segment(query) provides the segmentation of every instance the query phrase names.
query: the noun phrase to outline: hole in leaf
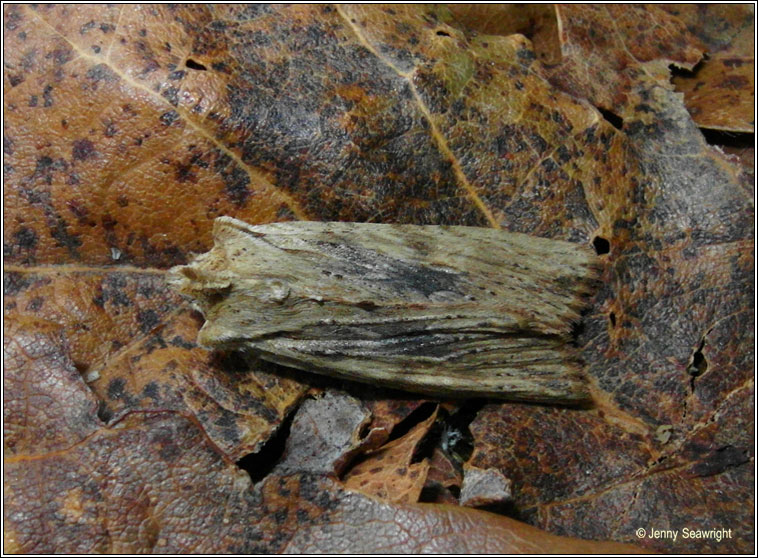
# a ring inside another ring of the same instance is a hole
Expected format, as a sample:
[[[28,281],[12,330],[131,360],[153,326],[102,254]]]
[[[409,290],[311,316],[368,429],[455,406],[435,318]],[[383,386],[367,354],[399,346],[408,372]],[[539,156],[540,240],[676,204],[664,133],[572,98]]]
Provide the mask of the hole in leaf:
[[[206,66],[192,59],[187,59],[185,63],[186,67],[190,69],[202,71],[208,70]]]
[[[610,312],[609,317],[610,322],[612,327],[615,327],[616,325],[616,316],[614,312]]]
[[[613,112],[600,107],[597,107],[602,116],[613,126],[620,131],[623,127],[623,118]]]
[[[692,360],[687,369],[688,373],[694,377],[698,377],[708,370],[708,364],[702,352],[705,340],[703,339],[697,349],[692,356]]]
[[[610,250],[610,242],[606,239],[597,235],[593,240],[592,243],[595,250],[598,255],[608,254]]]
[[[443,36],[450,37],[450,35],[448,32],[441,30],[439,30],[435,33],[439,36]]]

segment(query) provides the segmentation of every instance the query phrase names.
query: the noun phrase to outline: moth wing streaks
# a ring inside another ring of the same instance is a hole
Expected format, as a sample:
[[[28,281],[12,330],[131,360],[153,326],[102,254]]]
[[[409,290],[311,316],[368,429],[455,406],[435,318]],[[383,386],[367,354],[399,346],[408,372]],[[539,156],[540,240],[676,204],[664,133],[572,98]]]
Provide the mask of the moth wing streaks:
[[[214,248],[188,265],[172,269],[171,280],[178,289],[196,299],[207,319],[198,341],[211,347],[246,347],[269,360],[302,369],[415,390],[452,395],[491,395],[538,401],[578,401],[587,397],[576,352],[567,341],[596,272],[596,262],[588,246],[483,228],[342,223],[292,222],[253,226],[224,216],[214,222]]]

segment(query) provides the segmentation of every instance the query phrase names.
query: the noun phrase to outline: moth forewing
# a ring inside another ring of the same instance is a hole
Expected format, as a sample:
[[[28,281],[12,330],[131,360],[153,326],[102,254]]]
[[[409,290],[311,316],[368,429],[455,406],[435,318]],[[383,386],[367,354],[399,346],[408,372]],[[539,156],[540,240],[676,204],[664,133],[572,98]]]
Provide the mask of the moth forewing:
[[[489,396],[522,400],[573,403],[588,398],[576,350],[568,343],[571,326],[577,319],[597,267],[590,248],[572,243],[477,227],[295,222],[253,226],[225,216],[214,222],[214,248],[188,265],[172,268],[169,281],[196,301],[207,319],[198,339],[205,346],[250,349],[268,360],[300,369],[422,392],[452,396]]]

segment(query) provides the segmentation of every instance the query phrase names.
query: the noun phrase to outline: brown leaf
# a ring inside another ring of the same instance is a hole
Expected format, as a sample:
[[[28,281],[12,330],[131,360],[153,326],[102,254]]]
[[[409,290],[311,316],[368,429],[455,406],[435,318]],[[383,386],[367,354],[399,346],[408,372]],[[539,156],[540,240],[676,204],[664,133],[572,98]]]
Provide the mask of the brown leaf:
[[[449,456],[438,447],[435,447],[429,462],[429,470],[426,476],[426,481],[422,493],[422,497],[427,493],[430,498],[424,498],[423,501],[433,503],[458,504],[458,498],[455,496],[454,491],[459,493],[463,480],[462,475]]]
[[[533,44],[535,53],[544,64],[555,64],[561,62],[561,46],[555,6],[550,4],[449,4],[448,5],[457,25],[485,34],[500,35],[521,34],[530,39]]]
[[[368,451],[381,447],[389,438],[395,427],[410,416],[414,411],[424,404],[425,400],[404,399],[410,394],[397,394],[391,390],[383,389],[367,390],[361,385],[361,394],[365,404],[370,409],[372,416],[371,422],[368,427],[366,436],[363,441],[363,450]]]
[[[427,434],[437,415],[436,410],[427,419],[419,423],[403,436],[390,442],[369,454],[347,472],[343,480],[346,488],[354,490],[392,502],[403,503],[416,503],[425,484],[430,465],[426,458],[416,463],[412,462],[415,453],[420,442]]]
[[[684,93],[686,106],[699,127],[738,132],[754,133],[755,7],[747,4],[705,4],[700,6],[692,4],[664,5],[659,6],[685,23],[689,31],[699,39],[708,55],[692,74],[684,73],[674,76],[673,82],[677,90]]]
[[[20,316],[40,318],[60,325],[63,333],[70,342],[70,357],[101,401],[101,415],[108,419],[136,409],[171,410],[193,413],[225,454],[235,459],[256,450],[279,426],[286,415],[303,396],[308,386],[275,371],[272,366],[261,362],[249,363],[240,359],[211,353],[196,346],[195,339],[202,320],[181,303],[181,299],[166,286],[162,274],[150,270],[128,269],[96,269],[73,267],[65,270],[40,270],[16,268],[5,276],[5,309],[12,309]]]
[[[5,316],[4,326],[3,353],[4,370],[3,378],[4,440],[6,463],[20,456],[63,451],[79,443],[94,432],[100,422],[97,416],[97,402],[66,355],[66,340],[57,324],[45,320],[10,314]]]
[[[704,142],[678,97],[672,93],[662,66],[673,60],[686,67],[696,63],[696,51],[680,23],[665,17],[675,49],[656,54],[654,41],[631,40],[634,18],[641,22],[644,8],[620,8],[570,5],[558,9],[564,39],[562,63],[549,69],[552,82],[621,116],[620,131],[609,136],[607,157],[619,162],[607,173],[598,173],[596,183],[610,178],[612,188],[585,189],[600,224],[594,244],[608,262],[604,284],[579,336],[593,381],[596,408],[590,411],[514,406],[507,408],[486,407],[472,426],[477,442],[472,465],[497,468],[514,480],[515,505],[522,517],[551,531],[590,538],[612,538],[633,541],[635,529],[695,529],[704,522],[737,530],[741,535],[727,540],[645,538],[638,542],[661,551],[750,551],[753,530],[749,488],[752,428],[753,352],[752,318],[753,214],[749,178]],[[671,429],[665,443],[655,435],[663,424]],[[726,416],[740,417],[741,431],[728,426]],[[613,21],[614,30],[601,31]]]
[[[208,63],[219,37],[207,37],[202,43],[202,53],[194,54],[195,33],[213,18],[203,5],[176,9],[168,6],[16,6],[3,10],[7,22],[13,27],[5,37],[6,65],[6,123],[11,151],[6,157],[11,186],[6,192],[6,241],[21,234],[21,250],[12,253],[7,262],[49,263],[72,262],[100,265],[112,263],[112,248],[121,254],[120,261],[144,265],[166,265],[184,261],[188,252],[204,250],[210,244],[210,217],[231,213],[252,221],[268,221],[287,216],[300,216],[298,205],[271,184],[264,172],[255,170],[218,137],[211,122],[222,117],[229,74],[225,71],[196,71],[188,65],[193,56]]]
[[[8,378],[15,378],[19,370],[43,371],[53,381],[37,383],[36,391],[25,391],[25,399],[6,399],[6,409],[40,404],[62,425],[79,425],[79,429],[63,428],[40,432],[37,424],[15,421],[5,462],[4,548],[6,552],[47,553],[199,553],[222,552],[244,554],[282,552],[290,542],[295,547],[317,543],[324,552],[338,551],[346,545],[372,552],[397,545],[391,531],[415,530],[402,539],[405,548],[433,548],[443,551],[480,547],[525,549],[544,548],[544,537],[533,528],[497,516],[473,515],[445,510],[451,516],[441,525],[437,509],[415,507],[398,509],[345,490],[325,477],[303,473],[282,477],[274,476],[252,488],[249,477],[224,458],[199,427],[199,423],[173,412],[135,412],[106,427],[94,414],[95,397],[89,394],[65,352],[65,341],[58,330],[45,323],[17,320],[6,332],[5,361],[12,364]],[[379,522],[391,529],[366,535],[362,528],[344,533],[339,537],[313,538],[318,532]],[[439,538],[438,533],[470,521],[480,525],[473,533],[478,539],[461,542],[460,537]],[[549,546],[573,545],[597,551],[624,550],[623,545],[588,543],[554,537]],[[20,441],[36,436],[42,442],[32,449]],[[58,396],[65,405],[49,405]],[[518,536],[515,543],[507,537]]]
[[[316,525],[298,532],[284,550],[289,553],[321,553],[325,552],[354,553],[382,553],[393,552],[422,554],[433,553],[533,554],[548,553],[569,553],[586,554],[641,553],[640,548],[618,543],[586,541],[555,536],[508,518],[485,512],[450,506],[423,504],[390,504],[368,500],[354,494],[346,496],[342,505],[327,515]],[[386,544],[388,540],[397,542]],[[364,532],[363,526],[369,526]]]
[[[702,58],[702,44],[688,32],[684,23],[655,5],[643,4],[570,4],[556,7],[561,43],[562,58],[557,66],[549,71],[551,81],[565,90],[587,99],[593,104],[626,117],[621,108],[632,109],[634,97],[629,98],[637,87],[649,88],[652,84],[669,88],[669,65],[674,64],[681,68],[692,69]]]

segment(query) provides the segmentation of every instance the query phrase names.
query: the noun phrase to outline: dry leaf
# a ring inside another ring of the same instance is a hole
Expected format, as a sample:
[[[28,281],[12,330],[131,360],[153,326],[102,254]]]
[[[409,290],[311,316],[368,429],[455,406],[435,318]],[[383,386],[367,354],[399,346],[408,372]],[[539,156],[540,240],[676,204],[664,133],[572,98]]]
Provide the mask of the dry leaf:
[[[660,8],[674,15],[686,24],[689,31],[699,39],[707,56],[691,75],[686,73],[675,76],[672,80],[677,90],[684,93],[686,105],[694,120],[700,127],[737,132],[754,133],[755,85],[755,6],[750,4],[699,4],[663,4]]]
[[[511,481],[503,475],[498,468],[482,469],[467,464],[464,468],[464,475],[460,498],[461,506],[478,507],[506,503],[512,499]]]
[[[5,330],[4,361],[9,365],[5,379],[6,429],[6,451],[4,467],[4,551],[12,553],[271,553],[316,545],[326,553],[348,548],[380,553],[385,548],[446,550],[487,548],[534,552],[549,548],[575,548],[593,552],[634,551],[631,547],[610,543],[593,543],[546,536],[534,528],[489,514],[419,506],[395,507],[346,490],[323,475],[304,472],[293,465],[289,475],[274,475],[253,487],[247,474],[228,461],[202,430],[198,422],[174,412],[135,412],[107,426],[96,417],[97,399],[86,387],[67,355],[67,342],[58,329],[47,322],[17,319]],[[462,525],[478,524],[467,538],[453,535]],[[315,533],[346,529],[338,536],[321,537]],[[36,390],[11,390],[19,382]],[[381,522],[385,530],[366,528]],[[34,409],[41,414],[23,413],[20,409]],[[49,419],[65,428],[50,428]],[[450,539],[438,535],[447,532]]]
[[[401,503],[416,503],[425,484],[430,465],[427,459],[414,463],[413,458],[419,444],[435,421],[437,414],[436,410],[427,419],[419,423],[405,435],[390,442],[369,454],[351,468],[344,477],[343,481],[346,488],[354,490],[392,502]]]

